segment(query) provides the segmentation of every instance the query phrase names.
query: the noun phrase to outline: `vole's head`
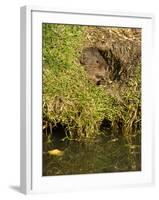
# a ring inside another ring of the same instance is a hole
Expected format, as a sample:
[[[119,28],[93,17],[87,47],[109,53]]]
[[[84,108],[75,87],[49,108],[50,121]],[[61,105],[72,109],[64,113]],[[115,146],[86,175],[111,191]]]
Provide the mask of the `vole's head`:
[[[106,72],[107,65],[104,59],[97,48],[90,47],[92,48],[88,48],[84,49],[80,60],[82,65],[84,65],[84,67],[88,75],[89,79],[90,79],[97,84],[95,85],[100,85],[103,80],[104,80]]]

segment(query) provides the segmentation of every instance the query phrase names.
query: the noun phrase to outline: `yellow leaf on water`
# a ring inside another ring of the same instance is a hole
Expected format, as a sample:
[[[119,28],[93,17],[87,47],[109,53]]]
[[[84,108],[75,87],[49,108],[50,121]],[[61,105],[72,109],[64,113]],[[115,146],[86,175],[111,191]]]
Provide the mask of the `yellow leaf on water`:
[[[58,149],[52,149],[54,150],[49,150],[48,153],[50,155],[57,156],[61,156],[65,153],[64,152]]]

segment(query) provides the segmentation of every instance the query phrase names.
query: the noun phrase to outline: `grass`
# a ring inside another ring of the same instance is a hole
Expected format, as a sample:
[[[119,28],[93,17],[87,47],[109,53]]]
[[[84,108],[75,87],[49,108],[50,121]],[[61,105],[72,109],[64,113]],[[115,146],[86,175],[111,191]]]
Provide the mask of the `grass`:
[[[116,127],[119,121],[122,121],[122,128],[129,134],[136,121],[140,120],[140,115],[141,115],[139,107],[141,107],[140,102],[140,87],[141,83],[140,78],[140,65],[137,66],[135,75],[132,79],[128,80],[127,84],[121,86],[119,97],[122,98],[123,103],[122,104],[114,91],[113,95],[105,91],[108,86],[95,86],[89,79],[83,67],[79,62],[79,58],[83,47],[86,46],[86,34],[89,26],[47,24],[43,24],[43,122],[48,126],[54,127],[59,123],[66,127],[66,134],[68,133],[68,139],[75,139],[79,140],[85,138],[92,138],[101,133],[99,130],[104,119],[105,119],[111,122],[112,126]],[[115,82],[109,87],[113,93],[116,83]]]

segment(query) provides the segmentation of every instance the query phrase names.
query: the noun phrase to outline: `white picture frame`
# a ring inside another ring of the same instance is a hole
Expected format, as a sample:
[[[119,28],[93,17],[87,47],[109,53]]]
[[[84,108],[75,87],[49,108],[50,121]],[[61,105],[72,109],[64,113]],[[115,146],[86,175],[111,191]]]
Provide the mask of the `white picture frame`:
[[[154,147],[153,134],[154,136],[153,125],[153,113],[152,107],[153,101],[152,97],[153,89],[151,73],[152,71],[152,51],[153,29],[153,15],[149,14],[129,13],[120,13],[116,12],[77,10],[70,11],[31,6],[25,6],[21,8],[21,158],[21,192],[26,194],[31,193],[59,192],[64,191],[75,191],[93,189],[105,189],[109,187],[129,186],[150,185],[154,184]],[[107,173],[103,174],[75,175],[44,177],[42,177],[42,140],[41,136],[42,126],[42,77],[42,31],[41,26],[43,22],[48,23],[77,24],[90,25],[118,26],[119,27],[137,27],[142,28],[142,170],[138,172]]]

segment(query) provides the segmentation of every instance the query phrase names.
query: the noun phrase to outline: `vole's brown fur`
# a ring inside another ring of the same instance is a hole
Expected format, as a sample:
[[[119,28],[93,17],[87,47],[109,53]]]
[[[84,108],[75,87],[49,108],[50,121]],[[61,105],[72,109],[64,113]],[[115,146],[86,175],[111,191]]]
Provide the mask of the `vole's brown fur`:
[[[108,67],[106,62],[100,53],[98,49],[93,47],[90,47],[83,50],[82,55],[80,60],[81,64],[83,64],[87,72],[90,79],[98,85],[100,85],[102,81],[103,80],[104,80],[106,73]]]

